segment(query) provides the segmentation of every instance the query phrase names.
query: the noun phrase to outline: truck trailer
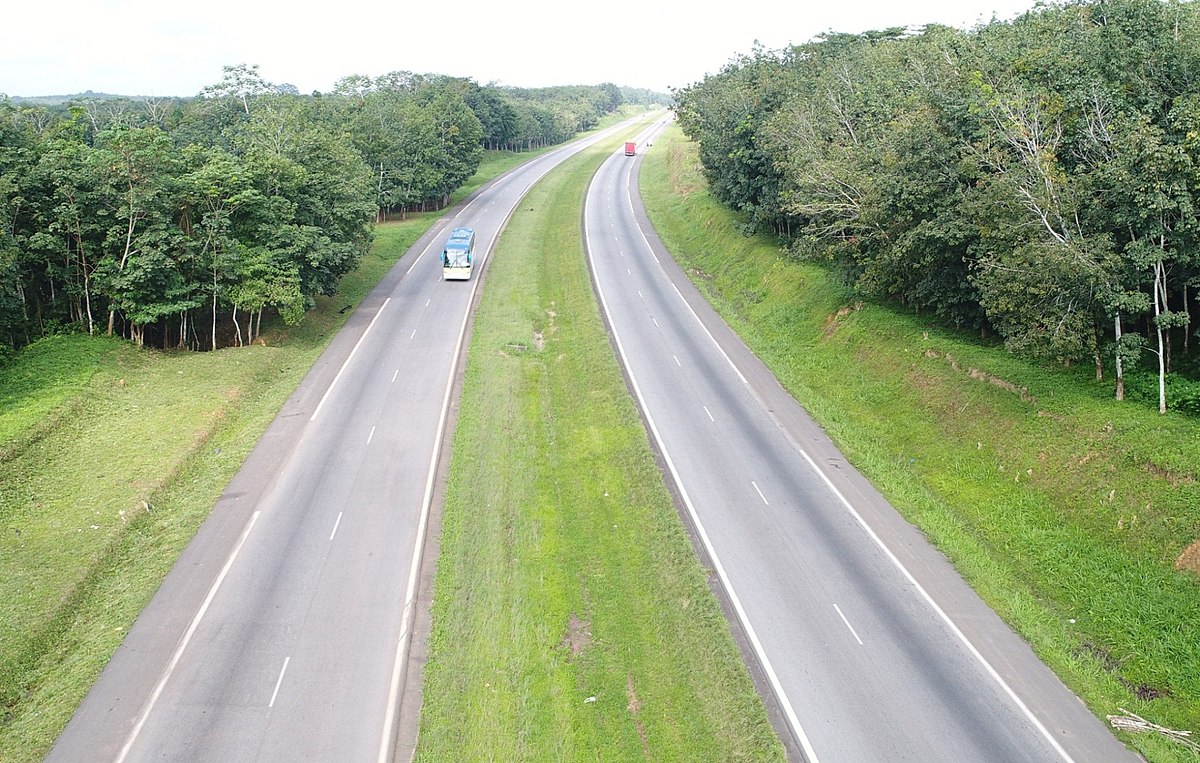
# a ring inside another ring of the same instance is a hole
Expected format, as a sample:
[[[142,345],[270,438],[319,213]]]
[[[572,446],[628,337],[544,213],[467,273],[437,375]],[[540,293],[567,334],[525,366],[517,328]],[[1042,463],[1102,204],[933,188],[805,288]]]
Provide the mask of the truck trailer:
[[[625,156],[634,156],[636,152],[636,143],[633,141],[625,141]]]

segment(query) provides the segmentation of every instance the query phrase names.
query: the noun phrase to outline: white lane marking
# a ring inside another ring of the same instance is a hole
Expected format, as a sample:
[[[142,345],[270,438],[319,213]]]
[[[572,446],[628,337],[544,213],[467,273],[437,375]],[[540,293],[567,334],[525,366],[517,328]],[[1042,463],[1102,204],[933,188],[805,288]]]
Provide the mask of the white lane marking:
[[[446,383],[438,425],[432,449],[419,521],[415,538],[405,595],[405,601],[392,671],[385,717],[378,754],[378,763],[388,763],[392,758],[393,739],[402,677],[404,673],[416,595],[416,588],[432,501],[439,457],[445,435],[455,377],[471,315],[469,305],[473,304],[481,279],[474,279],[460,329]],[[479,267],[489,258],[497,236],[493,237],[481,255]],[[516,208],[515,203],[500,227],[504,227]]]
[[[682,366],[677,356],[674,355],[672,356],[677,366],[681,368]]]
[[[430,241],[430,242],[414,260],[412,264],[406,272],[406,275],[412,272],[420,261],[428,251],[435,246],[436,242],[441,240],[442,237],[446,232],[449,226],[442,228]]]
[[[711,422],[715,423],[715,419],[711,413],[707,406],[702,406],[706,413],[710,419]]]
[[[753,625],[750,621],[738,596],[732,585],[711,541],[661,435],[635,377],[615,323],[610,323],[615,343],[623,363],[629,374],[630,382],[651,432],[678,489],[700,539],[727,594],[737,616],[777,698],[788,722],[802,747],[807,763],[819,763],[818,757],[802,727],[791,703]],[[606,314],[611,315],[601,283],[597,277],[596,286],[602,307]],[[594,274],[599,272],[593,257],[589,237],[585,226],[585,244]]]
[[[290,661],[290,656],[287,656],[284,661],[272,694],[268,707],[273,708],[276,700],[283,680]]]
[[[197,611],[176,650],[151,694],[136,723],[114,763],[122,763],[128,755],[173,672],[177,666],[215,596],[241,550],[262,511],[257,509],[252,515],[236,545],[209,590],[201,606]]]
[[[859,645],[864,645],[864,643],[858,635],[856,631],[850,623],[838,605],[834,602],[833,606],[846,626],[850,631]]]
[[[395,371],[391,380],[392,383],[394,383],[398,375],[399,368],[398,370],[398,367]]]
[[[659,325],[656,319],[652,317],[652,321],[656,327],[659,327]]]
[[[390,296],[384,302],[346,359],[318,404],[311,417],[310,422],[316,419],[324,404],[336,386],[341,377],[362,344],[379,318],[383,313],[390,301]]]
[[[639,298],[644,299],[644,297],[641,291],[639,290],[637,290],[637,295],[638,293]]]
[[[765,496],[755,481],[751,480],[752,485],[760,497],[764,504],[768,506],[770,505]]]
[[[424,306],[424,307],[428,307],[429,306],[431,302],[431,298],[429,299],[427,299],[427,301]]]
[[[703,322],[675,284],[671,282],[672,287],[697,322],[733,370],[743,384],[749,383],[740,370],[717,341],[715,337]],[[651,252],[656,262],[661,263],[654,251],[633,209],[632,194],[627,192],[626,197],[631,216],[645,244],[647,250]],[[627,185],[626,190],[629,190]]]
[[[410,336],[410,340],[414,338],[417,331],[415,328],[411,333]]]
[[[627,267],[626,271],[628,275],[631,275],[631,272]]]
[[[376,426],[372,426],[371,430],[367,439],[366,444],[370,444],[373,438],[373,436],[376,430]]]
[[[403,672],[410,627],[410,618],[414,609],[416,582],[431,506],[438,459],[444,438],[454,380],[470,316],[469,310],[464,315],[449,374],[442,406],[442,411],[434,444],[414,547],[413,559],[410,568],[405,604],[393,667],[384,726],[381,738],[378,759],[379,763],[386,763],[390,760],[401,678]],[[564,148],[555,150],[540,158],[571,156],[590,142],[580,141]],[[594,135],[593,143],[623,128],[619,125]],[[514,203],[500,226],[501,231],[517,208]],[[473,302],[480,281],[475,279],[468,305]],[[481,259],[480,266],[489,257],[495,236]],[[521,199],[531,186],[532,182],[525,186]],[[468,204],[463,211],[470,208],[481,196]]]
[[[672,287],[696,320],[725,359],[743,384],[748,384],[748,380],[744,376],[740,370],[717,341],[706,325],[700,319],[698,315],[675,284],[671,283]]]
[[[806,451],[797,445],[797,450],[878,547],[887,557],[970,653],[1065,761],[1073,763],[1073,759],[1050,732],[1024,703],[998,672],[977,649],[953,621],[880,538]]]
[[[1074,760],[1051,733],[1038,719],[994,668],[876,534],[806,451],[793,441],[797,450],[878,546],[991,677],[1038,730],[1065,762],[1074,763]],[[684,500],[722,580],[730,593],[731,599],[763,663],[769,679],[783,702],[785,713],[799,736],[811,763],[817,762],[792,710],[774,676],[774,672],[757,642],[757,637],[744,617],[744,613],[728,582],[686,493],[686,492],[647,410],[646,417]],[[672,283],[673,288],[744,384],[748,382],[737,367],[720,346],[677,287]],[[653,251],[633,209],[632,194],[627,193],[626,197],[631,214],[648,249]],[[631,382],[645,411],[645,405],[631,372]],[[624,361],[625,356],[614,326],[613,333]],[[606,313],[607,309],[602,292],[597,284]]]
[[[328,540],[332,541],[333,540],[339,528],[344,512],[339,512],[334,525]]]

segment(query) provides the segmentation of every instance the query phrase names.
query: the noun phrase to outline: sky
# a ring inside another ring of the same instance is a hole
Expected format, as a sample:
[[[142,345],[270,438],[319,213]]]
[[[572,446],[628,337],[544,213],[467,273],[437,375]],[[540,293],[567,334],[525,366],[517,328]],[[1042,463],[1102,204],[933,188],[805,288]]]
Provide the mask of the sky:
[[[544,0],[503,3],[462,0],[431,2],[427,0],[336,0],[309,4],[251,0],[206,0],[190,3],[150,0],[20,0],[4,10],[5,35],[0,47],[0,93],[12,96],[63,95],[86,92],[154,96],[190,96],[221,80],[223,65],[254,64],[267,82],[295,85],[301,93],[330,90],[339,79],[349,75],[379,76],[395,70],[469,77],[478,82],[524,87],[610,83],[665,92],[701,80],[758,43],[769,50],[807,41],[824,31],[848,32],[939,23],[966,29],[993,18],[1009,20],[1034,6],[1034,0],[775,0],[623,2],[582,5]]]

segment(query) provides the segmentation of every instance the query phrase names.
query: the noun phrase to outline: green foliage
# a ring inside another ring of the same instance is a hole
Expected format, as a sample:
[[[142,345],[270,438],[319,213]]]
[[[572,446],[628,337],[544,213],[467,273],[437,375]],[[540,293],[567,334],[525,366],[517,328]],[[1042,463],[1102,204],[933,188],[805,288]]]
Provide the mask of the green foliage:
[[[374,223],[394,214],[441,208],[477,172],[485,148],[527,149],[562,142],[617,109],[625,97],[614,84],[522,90],[479,85],[467,79],[395,71],[377,78],[354,75],[340,80],[331,94],[300,97],[293,88],[265,82],[255,65],[224,66],[222,81],[206,88],[194,99],[138,100],[85,96],[59,106],[16,104],[0,98],[0,347],[17,348],[64,327],[122,335],[140,344],[211,349],[253,342],[265,311],[296,323],[354,267],[371,245]]]
[[[1169,412],[1163,417],[1142,406],[1116,403],[1088,369],[1047,368],[907,313],[855,300],[831,278],[828,268],[783,257],[770,236],[738,236],[735,216],[719,207],[694,178],[697,147],[669,134],[658,139],[642,170],[641,187],[649,214],[665,244],[714,305],[890,502],[942,549],[981,596],[1030,643],[1033,649],[1099,717],[1126,709],[1171,729],[1200,730],[1200,646],[1192,626],[1200,617],[1200,578],[1175,564],[1184,549],[1200,537],[1200,450],[1195,419]],[[1152,762],[1195,761],[1194,753],[1152,734],[1129,735],[1121,738]],[[1150,401],[1157,399],[1157,376],[1141,370],[1127,377],[1127,395]],[[1195,399],[1194,383],[1177,386],[1172,399]]]
[[[559,760],[771,761],[785,758],[673,507],[616,363],[590,286],[577,218],[588,180],[614,146],[611,141],[569,161],[534,187],[498,242],[475,322],[453,452],[443,520],[417,761]]]
[[[831,260],[863,295],[900,303],[951,325],[998,332],[1012,350],[1062,362],[1103,361],[1102,352],[1125,352],[1134,342],[1116,334],[1140,332],[1156,353],[1161,332],[1166,357],[1162,373],[1189,365],[1182,350],[1200,277],[1200,89],[1200,4],[1154,0],[1092,0],[1043,5],[1011,22],[991,22],[967,32],[932,25],[916,32],[892,29],[854,35],[830,33],[803,45],[740,57],[719,73],[677,93],[679,123],[698,143],[710,192],[741,215],[751,229],[774,232],[799,256]]]

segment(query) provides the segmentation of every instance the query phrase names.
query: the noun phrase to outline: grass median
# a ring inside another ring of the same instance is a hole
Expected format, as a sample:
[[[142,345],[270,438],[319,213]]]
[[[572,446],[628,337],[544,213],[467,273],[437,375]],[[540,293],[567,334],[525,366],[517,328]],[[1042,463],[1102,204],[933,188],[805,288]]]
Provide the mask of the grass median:
[[[693,146],[674,127],[646,158],[640,186],[651,217],[664,242],[717,309],[891,502],[950,557],[968,581],[1101,718],[1130,711],[1170,729],[1200,732],[1200,578],[1200,445],[1195,418],[1113,401],[1111,385],[1089,379],[1090,369],[1047,369],[904,312],[860,302],[824,268],[789,259],[774,241],[740,235],[735,217],[708,196]],[[1157,733],[1122,736],[1150,761],[1195,761],[1197,754]]]
[[[589,178],[617,143],[609,141],[566,162],[531,189],[498,243],[474,325],[451,461],[434,593],[433,620],[417,759],[422,761],[559,760],[781,760],[784,756],[654,461],[641,421],[619,370],[594,298],[581,242],[580,210]]]

